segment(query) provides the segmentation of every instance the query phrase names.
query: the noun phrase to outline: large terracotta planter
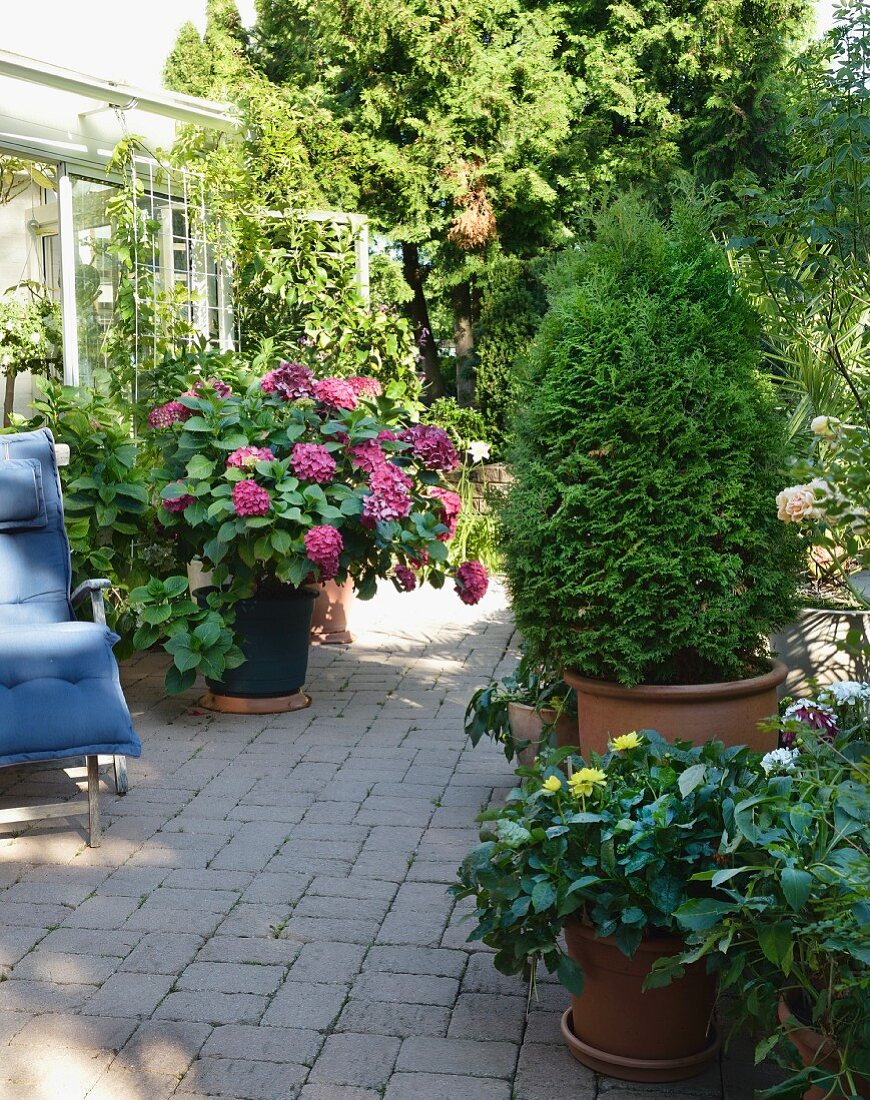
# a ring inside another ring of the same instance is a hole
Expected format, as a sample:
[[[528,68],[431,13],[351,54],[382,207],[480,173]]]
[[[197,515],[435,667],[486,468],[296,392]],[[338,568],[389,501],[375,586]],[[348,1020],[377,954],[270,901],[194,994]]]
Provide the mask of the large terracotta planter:
[[[794,1020],[794,1013],[783,996],[778,1004],[778,1017],[780,1022],[786,1029],[790,1040],[796,1048],[804,1066],[817,1065],[823,1069],[836,1071],[839,1066],[839,1058],[828,1042],[817,1032],[810,1027],[801,1025]],[[848,1095],[842,1092],[832,1093],[819,1086],[811,1086],[804,1094],[804,1100],[840,1100]],[[855,1082],[858,1089],[858,1095],[864,1100],[870,1099],[870,1080],[858,1077]]]
[[[712,1021],[717,990],[714,976],[707,974],[703,961],[686,967],[684,976],[666,987],[644,991],[642,984],[656,959],[682,951],[683,941],[671,937],[643,940],[631,960],[620,951],[613,937],[596,939],[592,929],[570,920],[564,929],[569,956],[583,968],[585,979],[583,995],[575,998],[562,1019],[562,1035],[573,1057],[597,1072],[631,1081],[662,1082],[683,1080],[701,1073],[714,1059],[720,1044]]]
[[[788,669],[780,662],[775,662],[774,668],[766,674],[743,680],[710,684],[686,685],[641,685],[628,688],[616,683],[585,678],[566,671],[564,679],[576,691],[581,752],[605,753],[610,738],[635,730],[654,729],[670,740],[680,739],[698,743],[712,739],[722,740],[726,745],[746,744],[759,751],[766,752],[777,747],[777,733],[761,733],[757,724],[778,714],[777,688],[785,679]]]
[[[515,741],[530,741],[529,745],[517,753],[518,762],[524,766],[531,766],[534,762],[539,748],[544,726],[555,722],[556,739],[557,747],[574,746],[580,744],[576,717],[572,714],[562,713],[557,720],[555,710],[545,707],[538,711],[534,707],[517,702],[508,702],[508,712],[511,734]]]
[[[799,613],[797,620],[770,637],[771,648],[790,669],[781,689],[783,694],[798,696],[812,695],[814,689],[810,681],[814,680],[821,686],[841,680],[867,680],[870,675],[870,663],[867,656],[867,647],[870,642],[870,611],[844,611],[810,608],[806,608]],[[849,631],[857,632],[858,644],[848,652],[843,648]]]
[[[321,585],[313,610],[311,629],[311,640],[313,644],[348,644],[354,640],[348,625],[355,596],[353,583],[349,578],[345,583],[340,585],[333,581],[328,581]]]

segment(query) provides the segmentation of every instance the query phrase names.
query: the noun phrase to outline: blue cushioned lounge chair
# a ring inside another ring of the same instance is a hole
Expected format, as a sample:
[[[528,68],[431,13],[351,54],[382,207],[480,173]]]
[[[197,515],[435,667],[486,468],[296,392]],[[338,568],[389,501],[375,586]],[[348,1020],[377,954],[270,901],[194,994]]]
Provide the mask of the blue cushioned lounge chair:
[[[88,799],[0,811],[0,823],[89,814],[89,845],[99,845],[99,756],[114,757],[116,786],[121,794],[126,790],[125,755],[138,756],[141,750],[120,685],[118,668],[111,648],[119,638],[106,627],[102,592],[110,583],[106,580],[87,581],[71,593],[70,549],[64,526],[62,500],[52,433],[46,430],[0,436],[0,766],[78,757],[87,758]],[[74,609],[89,594],[94,622],[77,622]]]

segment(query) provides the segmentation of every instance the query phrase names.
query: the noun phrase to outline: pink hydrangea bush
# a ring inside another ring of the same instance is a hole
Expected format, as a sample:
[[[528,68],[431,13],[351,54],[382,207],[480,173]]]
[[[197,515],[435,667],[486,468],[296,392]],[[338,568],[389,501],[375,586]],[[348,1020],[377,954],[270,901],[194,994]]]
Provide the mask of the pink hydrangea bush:
[[[441,428],[414,423],[416,407],[406,407],[372,378],[318,378],[302,363],[284,362],[258,378],[234,373],[232,388],[220,379],[191,379],[187,391],[153,409],[148,420],[164,459],[156,477],[161,521],[182,562],[198,557],[213,576],[211,613],[219,614],[231,641],[234,603],[255,593],[281,592],[281,588],[351,578],[362,596],[373,595],[378,578],[388,579],[406,593],[429,581],[439,586],[453,573],[457,595],[467,605],[479,601],[487,590],[487,575],[480,562],[464,562],[455,572],[448,564],[447,544],[457,529],[461,499],[443,477],[459,462],[455,449]]]

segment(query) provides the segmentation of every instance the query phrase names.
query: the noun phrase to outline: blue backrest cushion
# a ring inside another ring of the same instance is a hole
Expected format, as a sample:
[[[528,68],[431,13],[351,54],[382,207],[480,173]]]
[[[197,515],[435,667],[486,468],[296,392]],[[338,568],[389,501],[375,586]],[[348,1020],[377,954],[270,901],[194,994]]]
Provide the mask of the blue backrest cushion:
[[[40,462],[35,459],[0,461],[0,531],[27,528],[45,527],[47,521]]]
[[[62,500],[52,435],[46,428],[31,432],[0,435],[0,475],[6,469],[5,480],[0,483],[0,494],[6,502],[0,506],[0,516],[7,516],[5,523],[0,521],[0,629],[41,623],[66,622],[74,618],[69,602],[71,572],[69,546],[64,526]],[[28,487],[34,484],[42,487],[38,513],[28,519],[26,514],[33,511],[33,498],[28,499]],[[30,472],[21,479],[24,468]],[[45,518],[40,525],[38,518],[40,514]]]

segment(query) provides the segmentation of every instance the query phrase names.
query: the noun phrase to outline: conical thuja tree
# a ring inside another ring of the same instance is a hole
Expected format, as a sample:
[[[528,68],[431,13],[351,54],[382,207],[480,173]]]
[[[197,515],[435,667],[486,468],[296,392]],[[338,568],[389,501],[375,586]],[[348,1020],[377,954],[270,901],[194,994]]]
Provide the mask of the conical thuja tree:
[[[595,241],[566,261],[553,277],[551,306],[531,349],[524,409],[517,426],[514,487],[504,509],[506,569],[517,623],[536,653],[584,675],[626,684],[715,682],[756,674],[767,666],[766,635],[792,617],[800,551],[793,532],[777,520],[775,502],[786,464],[785,438],[769,384],[760,373],[757,317],[735,286],[724,255],[705,230],[697,211],[682,210],[665,226],[634,201],[623,200],[602,219]]]

